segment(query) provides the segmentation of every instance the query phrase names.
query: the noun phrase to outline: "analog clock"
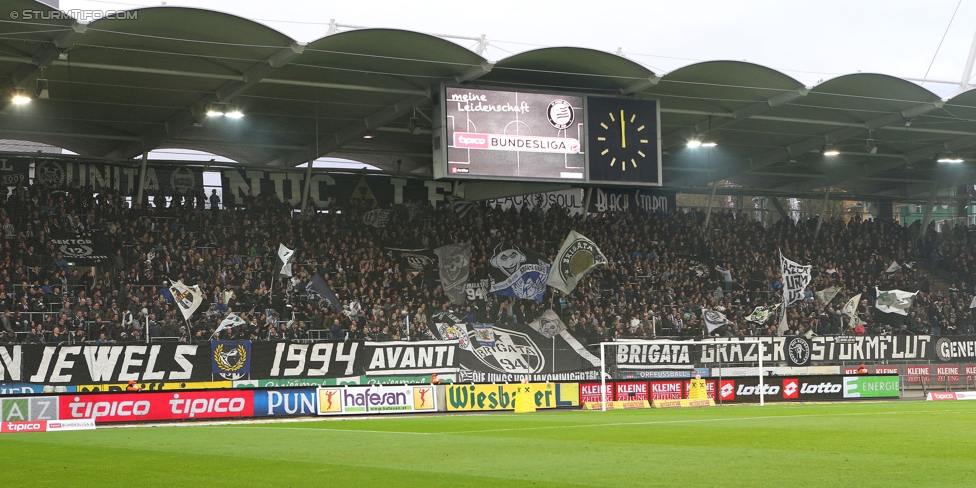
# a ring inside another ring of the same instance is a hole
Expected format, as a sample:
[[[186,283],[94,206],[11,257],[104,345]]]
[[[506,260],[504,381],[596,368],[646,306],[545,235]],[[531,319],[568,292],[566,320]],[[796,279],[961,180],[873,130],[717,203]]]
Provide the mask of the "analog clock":
[[[596,182],[602,181],[636,183],[650,185],[661,185],[660,168],[658,118],[657,101],[598,97],[588,97],[587,104],[588,128],[589,180]]]

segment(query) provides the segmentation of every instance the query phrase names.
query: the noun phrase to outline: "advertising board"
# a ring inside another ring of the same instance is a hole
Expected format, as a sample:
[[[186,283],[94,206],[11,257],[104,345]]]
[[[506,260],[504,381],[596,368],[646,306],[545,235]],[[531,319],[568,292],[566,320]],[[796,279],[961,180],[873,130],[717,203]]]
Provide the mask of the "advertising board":
[[[100,423],[105,422],[131,422],[250,417],[254,416],[253,391],[229,389],[225,391],[191,391],[114,394],[110,393],[66,395],[60,397],[59,413],[62,420],[81,419],[93,419]]]
[[[447,385],[447,411],[456,411],[514,410],[518,401],[529,401],[534,402],[535,407],[540,409],[553,408],[557,407],[556,385],[552,383],[539,383],[535,384],[476,385]]]
[[[91,419],[85,419],[81,420],[44,420],[0,422],[0,433],[21,433],[44,432],[66,431],[87,430],[93,430],[96,428],[95,421]]]
[[[854,400],[868,398],[895,398],[899,397],[898,376],[862,375],[858,376],[820,375],[822,376],[766,377],[762,388],[765,402],[814,401],[827,401]],[[757,378],[720,379],[717,402],[726,403],[759,403],[760,390]]]
[[[383,385],[381,386],[366,386],[324,387],[317,390],[318,415],[348,415],[406,413],[436,411],[436,397],[432,386]]]
[[[305,388],[303,389],[271,390],[254,390],[254,413],[255,417],[270,416],[308,416],[318,414],[316,388]]]

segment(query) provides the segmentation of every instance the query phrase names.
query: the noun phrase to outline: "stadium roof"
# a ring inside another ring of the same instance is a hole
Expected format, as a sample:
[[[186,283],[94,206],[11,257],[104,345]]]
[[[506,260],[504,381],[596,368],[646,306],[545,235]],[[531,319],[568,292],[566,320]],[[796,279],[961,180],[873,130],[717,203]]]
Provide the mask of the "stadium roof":
[[[25,105],[8,104],[0,118],[0,138],[28,140],[62,147],[86,157],[130,159],[154,148],[180,148],[211,152],[251,166],[292,167],[324,155],[339,156],[412,176],[431,174],[430,91],[443,82],[514,88],[574,91],[661,99],[665,186],[698,192],[711,181],[728,180],[744,187],[737,193],[811,197],[826,188],[867,199],[917,200],[937,189],[976,181],[976,90],[946,100],[911,82],[885,75],[856,73],[832,79],[811,88],[778,71],[746,62],[716,61],[690,65],[661,76],[619,55],[581,48],[545,48],[517,54],[492,64],[472,51],[436,36],[400,30],[364,29],[335,33],[304,45],[260,23],[216,11],[174,7],[141,8],[84,25],[34,0],[7,0],[10,11],[36,10],[31,19],[0,20],[0,97],[7,101],[17,89],[33,94],[39,78],[47,80],[50,96]],[[243,119],[209,118],[204,113],[215,104],[230,104],[247,114]],[[685,147],[691,138],[709,138],[719,144],[711,149]],[[964,164],[936,163],[936,156],[949,153],[967,160]],[[823,156],[825,145],[841,151],[837,157]]]

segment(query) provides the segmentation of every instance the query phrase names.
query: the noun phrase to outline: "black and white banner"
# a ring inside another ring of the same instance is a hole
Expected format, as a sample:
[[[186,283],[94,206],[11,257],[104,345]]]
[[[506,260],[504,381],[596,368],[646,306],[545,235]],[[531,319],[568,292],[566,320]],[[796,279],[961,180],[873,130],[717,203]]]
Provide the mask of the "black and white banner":
[[[458,304],[464,303],[468,297],[465,289],[470,273],[471,249],[471,241],[459,244],[452,244],[439,247],[434,250],[438,260],[439,273],[443,290],[453,304]]]
[[[68,238],[66,239],[49,239],[48,244],[53,245],[56,253],[61,253],[66,261],[75,265],[90,266],[99,264],[108,259],[109,250],[105,248],[104,243],[100,241],[96,241],[86,238]]]
[[[106,189],[116,190],[125,195],[135,195],[139,185],[139,169],[138,165],[126,166],[114,165],[99,161],[90,161],[80,160],[68,161],[48,158],[25,158],[28,162],[33,159],[35,164],[34,183],[58,188],[77,187],[91,188],[97,193]],[[169,196],[195,194],[203,190],[203,170],[198,168],[148,165],[146,172],[145,195],[153,195],[159,193]]]
[[[780,253],[782,280],[783,278],[784,308],[803,299],[806,286],[811,282],[811,272],[812,266],[805,266],[788,259]]]
[[[961,344],[973,344],[972,348],[976,359],[976,342],[962,338],[941,338],[925,335],[913,336],[857,336],[852,343],[834,336],[800,337],[760,337],[763,363],[772,367],[775,363],[786,363],[792,366],[805,366],[852,361],[925,360],[936,359],[948,362],[954,353],[968,349]],[[622,341],[610,348],[619,368],[628,370],[655,369],[663,367],[699,365],[716,366],[735,364],[758,365],[760,350],[759,344],[743,342],[756,340],[756,338],[733,339],[720,343],[709,340],[659,344],[632,344]],[[936,338],[942,343],[946,359],[942,359],[935,352]]]
[[[437,256],[429,249],[420,248],[416,249],[387,248],[393,255],[394,259],[400,263],[401,267],[410,270],[419,271],[431,268],[433,267]]]
[[[600,187],[594,188],[588,211],[597,213],[639,211],[655,213],[672,214],[677,210],[676,199],[676,192],[656,189],[652,190],[647,189],[613,188]]]
[[[365,342],[365,353],[366,375],[396,375],[409,374],[413,375],[448,374],[456,373],[458,369],[457,343],[449,341],[423,341],[419,342]]]
[[[547,330],[545,334],[523,324],[496,324],[491,329],[494,340],[486,345],[478,341],[475,331],[464,327],[467,334],[469,347],[457,349],[460,367],[458,382],[516,382],[524,378],[534,381],[577,381],[598,379],[599,360],[574,336],[567,330]],[[438,336],[438,328],[431,324],[431,332]],[[459,320],[456,316],[452,319],[441,316],[440,321]]]
[[[501,241],[494,245],[488,268],[491,285],[490,292],[522,299],[530,299],[541,302],[546,289],[550,268],[550,263],[546,257],[535,251],[507,242]]]

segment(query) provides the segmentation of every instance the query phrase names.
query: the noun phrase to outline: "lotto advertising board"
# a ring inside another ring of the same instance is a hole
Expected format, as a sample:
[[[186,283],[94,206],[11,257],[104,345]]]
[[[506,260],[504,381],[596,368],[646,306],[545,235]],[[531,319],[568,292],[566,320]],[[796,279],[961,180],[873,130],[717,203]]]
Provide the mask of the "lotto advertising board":
[[[350,386],[330,388],[318,388],[317,393],[318,415],[352,415],[402,413],[431,412],[436,411],[436,397],[433,386],[429,385],[422,386],[385,385],[381,386]]]
[[[64,395],[60,397],[60,420],[85,419],[92,419],[100,423],[111,422],[132,422],[254,417],[254,392],[249,390],[237,390],[229,389],[225,391],[202,391],[152,392],[117,394],[110,393],[94,394]]]
[[[899,398],[898,376],[888,376],[866,375],[860,376],[820,375],[814,376],[780,377],[765,377],[762,391],[765,402],[832,401],[889,398]],[[759,378],[735,378],[719,380],[717,403],[758,403],[760,399]]]

